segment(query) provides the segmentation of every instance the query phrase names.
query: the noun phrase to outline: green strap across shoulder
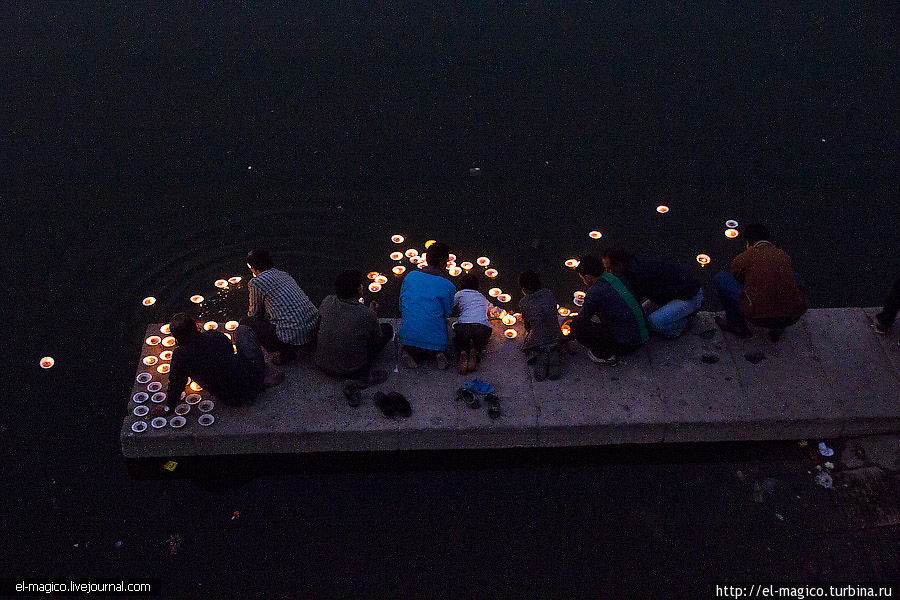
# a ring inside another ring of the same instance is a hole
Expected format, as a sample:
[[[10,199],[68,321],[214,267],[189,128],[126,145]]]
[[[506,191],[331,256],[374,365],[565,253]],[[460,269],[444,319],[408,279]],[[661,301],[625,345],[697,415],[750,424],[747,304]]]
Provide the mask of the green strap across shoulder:
[[[605,273],[600,277],[604,280],[613,288],[628,306],[634,314],[637,321],[642,341],[642,343],[648,340],[648,332],[642,308],[636,299],[623,282],[617,277],[610,273]]]

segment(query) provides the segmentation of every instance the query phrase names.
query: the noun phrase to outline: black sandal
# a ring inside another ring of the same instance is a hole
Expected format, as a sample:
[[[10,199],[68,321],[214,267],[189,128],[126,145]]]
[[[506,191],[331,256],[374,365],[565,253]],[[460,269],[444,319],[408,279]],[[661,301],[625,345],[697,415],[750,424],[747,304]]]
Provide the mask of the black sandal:
[[[459,388],[456,393],[456,400],[463,400],[469,408],[477,409],[480,405],[479,401],[476,395],[470,390],[463,388]]]
[[[374,394],[374,403],[381,411],[385,418],[393,418],[395,411],[393,402],[383,392],[379,391]]]
[[[395,391],[387,395],[387,402],[393,413],[391,414],[405,418],[409,417],[411,414],[411,406],[405,397],[401,394]]]
[[[499,403],[499,399],[496,395],[492,394],[488,394],[483,398],[487,406],[487,412],[488,416],[492,419],[497,419],[501,414]]]
[[[361,402],[361,389],[357,382],[350,382],[344,386],[343,393],[347,399],[347,402],[350,407],[358,407]]]

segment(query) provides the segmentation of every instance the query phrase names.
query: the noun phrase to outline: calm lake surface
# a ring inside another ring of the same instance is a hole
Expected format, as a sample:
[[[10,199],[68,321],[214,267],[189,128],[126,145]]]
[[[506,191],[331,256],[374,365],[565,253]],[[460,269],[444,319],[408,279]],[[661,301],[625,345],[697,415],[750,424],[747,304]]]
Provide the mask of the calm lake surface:
[[[24,512],[15,526],[53,544],[50,479],[82,492],[67,522],[75,529],[94,530],[127,513],[145,494],[124,471],[117,438],[145,327],[187,308],[192,294],[205,295],[200,317],[237,318],[246,310],[246,286],[216,294],[214,279],[249,275],[243,258],[251,247],[266,246],[316,303],[331,292],[333,278],[343,267],[390,272],[389,253],[441,239],[464,261],[486,254],[500,273],[495,283],[518,299],[518,272],[537,269],[565,305],[580,282],[562,261],[615,244],[687,266],[706,283],[706,308],[715,309],[711,277],[743,249],[743,241],[724,238],[725,220],[766,223],[807,282],[813,307],[878,305],[900,270],[898,188],[898,10],[895,4],[752,7],[481,7],[321,9],[300,5],[133,6],[9,2],[0,7],[3,221],[6,334],[4,369],[13,382],[0,409],[3,445],[11,452],[5,479],[19,483],[7,498]],[[377,296],[385,316],[395,316],[400,282],[393,277]],[[56,358],[56,367],[43,372],[37,362],[45,354]],[[703,251],[713,262],[703,270],[694,260]],[[408,237],[399,248],[388,239],[396,232]],[[159,300],[149,309],[140,305],[151,294]],[[587,237],[593,228],[604,234],[598,242]]]

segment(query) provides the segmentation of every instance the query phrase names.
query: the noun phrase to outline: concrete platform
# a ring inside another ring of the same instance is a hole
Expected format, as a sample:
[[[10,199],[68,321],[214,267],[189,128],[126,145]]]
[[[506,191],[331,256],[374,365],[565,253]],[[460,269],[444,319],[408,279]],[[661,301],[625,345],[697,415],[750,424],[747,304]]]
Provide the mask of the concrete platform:
[[[159,415],[160,405],[147,401],[151,413],[141,419],[131,414],[137,404],[129,398],[121,435],[123,454],[128,458],[227,454],[416,449],[446,449],[592,445],[634,443],[766,440],[868,435],[900,432],[900,333],[877,337],[870,328],[875,308],[812,309],[774,345],[760,328],[751,339],[741,340],[716,328],[711,313],[700,313],[689,333],[674,341],[655,338],[616,367],[598,366],[587,359],[584,348],[575,342],[564,357],[562,380],[535,382],[520,350],[522,329],[517,323],[519,339],[506,339],[499,323],[477,373],[459,377],[454,368],[438,372],[431,363],[411,371],[399,365],[396,342],[387,346],[376,367],[392,372],[387,382],[364,391],[362,406],[350,409],[341,393],[342,381],[324,375],[305,362],[288,366],[286,382],[263,393],[253,405],[234,409],[216,402],[213,425],[201,427],[196,406],[187,414],[187,425],[133,432],[132,423]],[[491,421],[483,408],[473,410],[454,400],[456,389],[475,376],[496,385],[502,408],[502,417]],[[386,420],[371,401],[375,390],[402,392],[412,404],[413,416],[404,420]],[[166,387],[166,376],[157,372],[158,364],[138,368]],[[160,354],[164,347],[144,345],[141,357]],[[759,351],[766,356],[756,364],[745,357]],[[159,325],[149,326],[146,336],[159,335]],[[132,394],[147,390],[147,384],[135,383]],[[704,355],[717,362],[703,362]]]

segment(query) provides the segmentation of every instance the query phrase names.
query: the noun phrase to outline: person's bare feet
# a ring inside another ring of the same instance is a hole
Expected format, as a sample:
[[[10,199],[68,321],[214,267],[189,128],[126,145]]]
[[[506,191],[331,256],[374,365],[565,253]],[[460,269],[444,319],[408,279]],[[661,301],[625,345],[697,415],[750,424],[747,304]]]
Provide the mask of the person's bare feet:
[[[445,370],[448,366],[448,360],[446,354],[443,352],[436,352],[435,357],[435,364],[439,370]]]
[[[401,352],[401,358],[403,365],[407,368],[413,369],[418,368],[418,364],[415,359],[407,350],[403,349]]]
[[[282,370],[278,370],[267,367],[263,383],[264,387],[267,388],[275,387],[283,382],[285,378],[285,374]]]
[[[479,361],[480,360],[479,351],[473,349],[469,354],[467,368],[468,372],[474,372]]]
[[[469,354],[465,351],[461,351],[459,354],[457,369],[458,370],[458,374],[463,375],[467,374],[468,364],[468,358]]]

